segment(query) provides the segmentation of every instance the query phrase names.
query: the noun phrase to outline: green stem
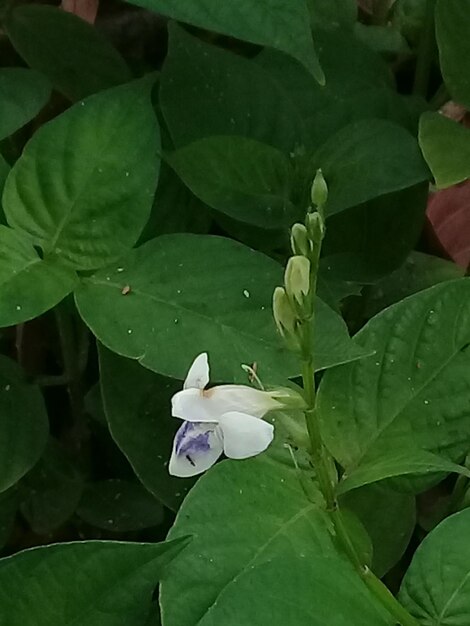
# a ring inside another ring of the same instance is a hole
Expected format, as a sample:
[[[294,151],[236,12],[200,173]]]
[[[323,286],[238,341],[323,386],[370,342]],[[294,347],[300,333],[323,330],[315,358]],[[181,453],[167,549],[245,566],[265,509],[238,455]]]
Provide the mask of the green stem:
[[[305,414],[310,443],[312,457],[320,489],[326,502],[326,507],[332,521],[337,539],[342,549],[374,597],[385,607],[401,626],[418,626],[417,622],[398,601],[380,579],[378,579],[362,561],[349,535],[337,501],[333,479],[334,460],[323,443],[316,407],[316,391],[314,374],[313,345],[314,311],[313,298],[316,291],[316,283],[321,245],[317,245],[314,255],[311,259],[310,292],[312,296],[311,316],[300,323],[300,333],[302,349],[302,376],[305,399],[307,406]]]
[[[426,99],[428,92],[429,80],[435,43],[434,26],[434,16],[435,0],[427,0],[425,17],[421,34],[418,51],[413,88],[413,94],[422,96]]]

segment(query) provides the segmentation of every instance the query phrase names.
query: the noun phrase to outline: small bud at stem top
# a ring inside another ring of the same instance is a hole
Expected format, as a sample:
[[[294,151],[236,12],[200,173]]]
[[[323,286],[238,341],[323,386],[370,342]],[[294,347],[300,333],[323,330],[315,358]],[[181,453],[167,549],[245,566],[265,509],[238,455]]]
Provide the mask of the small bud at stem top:
[[[314,206],[321,208],[326,204],[328,197],[328,188],[321,169],[318,169],[315,176],[311,189],[311,199]]]

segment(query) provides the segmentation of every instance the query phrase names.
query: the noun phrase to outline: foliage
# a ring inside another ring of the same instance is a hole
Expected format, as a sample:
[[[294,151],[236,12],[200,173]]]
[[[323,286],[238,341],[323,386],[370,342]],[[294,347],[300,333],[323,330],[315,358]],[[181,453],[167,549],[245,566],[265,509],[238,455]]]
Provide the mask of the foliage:
[[[470,240],[467,193],[470,176],[470,23],[470,0],[232,0],[130,0],[110,8],[101,2],[95,24],[83,20],[79,8],[7,0],[0,3],[2,58],[0,85],[0,625],[203,626],[314,626],[457,626],[469,623],[468,556],[470,461],[470,282],[466,276]]]

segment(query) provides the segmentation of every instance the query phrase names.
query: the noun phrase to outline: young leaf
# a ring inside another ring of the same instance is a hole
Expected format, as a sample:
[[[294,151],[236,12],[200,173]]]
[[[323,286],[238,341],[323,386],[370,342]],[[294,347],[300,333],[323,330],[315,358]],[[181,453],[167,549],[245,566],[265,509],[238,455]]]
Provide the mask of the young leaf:
[[[48,257],[58,257],[70,266],[81,269],[92,269],[106,264],[116,259],[135,243],[149,216],[158,177],[160,140],[158,125],[151,101],[151,93],[154,77],[148,76],[143,79],[99,93],[77,104],[37,131],[12,169],[6,183],[3,198],[3,206],[9,224],[32,238],[35,244],[41,246]]]
[[[441,69],[447,87],[453,99],[470,109],[470,81],[468,71],[470,63],[470,41],[468,37],[468,17],[470,13],[470,0],[437,0],[436,9],[436,34],[439,51]]]
[[[20,624],[27,626],[141,626],[147,615],[151,605],[152,593],[165,569],[187,543],[184,538],[178,541],[155,544],[131,543],[104,541],[91,541],[57,544],[26,550],[0,561],[0,622],[7,624]]]
[[[217,466],[199,480],[182,505],[169,537],[175,538],[190,533],[195,538],[175,564],[170,577],[162,582],[160,600],[163,626],[213,626],[222,624],[229,626],[244,624],[263,626],[267,623],[277,626],[293,623],[299,626],[352,625],[382,626],[391,623],[380,614],[359,578],[351,571],[345,561],[338,559],[328,528],[328,522],[323,511],[306,498],[295,470],[271,462],[264,457],[242,461],[227,461]]]
[[[405,575],[400,591],[400,600],[416,619],[425,626],[455,626],[467,624],[470,620],[470,581],[469,574],[470,546],[468,540],[470,529],[470,509],[466,509],[442,521],[424,540],[417,550],[409,568]]]
[[[57,259],[44,260],[40,258],[31,241],[21,234],[10,228],[0,225],[0,328],[24,322],[38,316],[53,307],[71,292],[77,280],[77,276],[74,271],[61,265]]]
[[[177,510],[192,484],[191,480],[182,480],[169,475],[168,468],[175,432],[182,422],[170,416],[171,396],[181,388],[180,384],[158,375],[143,367],[136,362],[117,355],[99,345],[101,389],[106,417],[111,435],[132,466],[137,476],[151,493],[172,510]]]
[[[6,490],[13,485],[33,467],[39,459],[46,445],[48,434],[48,420],[45,406],[39,388],[24,382],[21,370],[14,362],[0,355],[0,493]]]
[[[163,519],[163,507],[145,488],[138,484],[122,480],[113,479],[89,484],[83,493],[77,513],[81,519],[94,526],[108,531],[123,532],[146,529],[161,523]]]
[[[470,411],[468,407],[469,380],[468,371],[470,364],[468,348],[470,341],[470,280],[462,279],[438,285],[395,304],[372,319],[355,337],[359,344],[375,352],[374,356],[327,371],[321,383],[318,398],[318,409],[325,441],[331,452],[349,474],[354,469],[358,472],[367,459],[375,459],[379,465],[387,462],[388,457],[402,453],[410,454],[410,449],[427,450],[451,461],[458,461],[470,448]]]
[[[259,64],[227,50],[206,43],[188,34],[185,30],[174,23],[169,24],[169,50],[163,68],[160,83],[160,101],[163,114],[173,140],[177,148],[202,138],[217,135],[237,135],[251,138],[278,148],[287,154],[303,141],[303,123],[290,96]],[[308,81],[317,85],[309,73],[305,71]],[[304,71],[293,59],[294,67]]]
[[[340,498],[340,505],[354,512],[361,521],[372,541],[373,551],[372,569],[377,576],[381,577],[385,574],[399,561],[408,545],[414,530],[416,522],[416,510],[415,497],[409,494],[401,493],[384,488],[380,485],[369,485],[344,494]]]
[[[275,148],[244,137],[228,136],[202,138],[172,153],[168,158],[170,164],[194,194],[210,206],[238,220],[250,223],[260,227],[271,228],[289,227],[300,216],[292,201],[294,182],[294,170],[288,158]]]
[[[421,149],[435,179],[437,188],[444,188],[460,182],[470,177],[470,130],[459,124],[439,114],[430,112],[422,115],[420,122],[419,135],[419,141]]]
[[[47,79],[37,72],[23,68],[1,68],[0,73],[0,141],[18,130],[37,115],[49,99],[51,88]]]
[[[98,91],[129,81],[132,77],[125,61],[117,51],[95,28],[76,16],[52,6],[36,5],[20,5],[8,12],[4,24],[5,31],[18,52],[31,67],[49,77],[55,88],[74,101],[88,96]]]
[[[256,44],[272,47],[287,53],[300,61],[320,83],[324,83],[324,76],[314,50],[309,21],[309,14],[305,0],[265,0],[261,2],[254,0],[238,0],[235,10],[233,5],[214,0],[201,0],[196,3],[177,0],[131,0],[132,3],[181,21],[189,23],[204,29],[220,33]]]
[[[282,283],[282,267],[272,259],[232,240],[215,236],[176,234],[163,236],[148,242],[125,257],[119,263],[83,280],[76,293],[76,302],[82,317],[103,344],[119,354],[138,360],[146,367],[163,375],[184,379],[192,359],[200,352],[209,351],[213,381],[247,381],[246,374],[239,366],[257,362],[259,375],[266,382],[285,383],[285,378],[298,375],[298,360],[286,350],[276,332],[271,310],[273,289]],[[316,335],[322,337],[321,351],[316,360],[316,369],[322,369],[351,358],[360,358],[365,353],[351,342],[341,318],[328,307],[319,302]]]
[[[311,162],[311,171],[321,168],[328,185],[328,200],[325,210],[329,216],[382,195],[410,187],[428,179],[430,175],[421,155],[418,144],[412,135],[400,126],[384,120],[369,120],[350,124],[330,138],[314,155]]]

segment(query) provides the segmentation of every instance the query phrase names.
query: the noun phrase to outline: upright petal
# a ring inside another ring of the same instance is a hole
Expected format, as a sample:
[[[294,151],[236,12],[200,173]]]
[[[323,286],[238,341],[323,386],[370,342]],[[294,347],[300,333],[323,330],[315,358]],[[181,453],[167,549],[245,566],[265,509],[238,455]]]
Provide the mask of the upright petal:
[[[242,459],[254,456],[266,450],[272,441],[274,434],[274,427],[270,424],[262,420],[247,414],[238,412],[229,412],[221,416],[219,424],[223,439],[223,448],[227,457],[234,459]]]
[[[188,388],[174,394],[171,401],[172,405],[172,416],[180,418],[190,422],[217,422],[219,416],[223,411],[217,412],[218,407],[210,403],[205,396],[205,392],[195,388]]]
[[[209,404],[211,404],[210,413],[219,416],[227,412],[236,411],[261,418],[269,411],[283,408],[282,403],[273,398],[269,392],[258,390],[245,385],[230,385],[221,385],[205,391],[204,396]]]
[[[222,453],[223,449],[222,440],[215,426],[210,427],[207,423],[184,422],[178,430],[175,436],[172,453],[169,464],[169,474],[180,477],[188,477],[197,475],[207,470],[215,463]]]
[[[205,388],[209,381],[209,366],[207,353],[200,353],[194,360],[187,374],[183,387],[185,389],[192,388],[201,389],[201,390]]]

